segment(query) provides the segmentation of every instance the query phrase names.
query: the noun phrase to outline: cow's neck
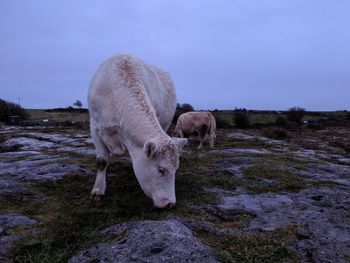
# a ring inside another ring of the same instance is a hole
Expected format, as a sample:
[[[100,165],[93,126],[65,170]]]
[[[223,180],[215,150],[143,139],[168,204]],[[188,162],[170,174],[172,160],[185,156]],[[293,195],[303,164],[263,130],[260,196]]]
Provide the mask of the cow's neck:
[[[163,130],[157,118],[155,110],[152,106],[142,82],[138,83],[137,79],[136,79],[133,87],[124,90],[126,93],[125,97],[127,97],[130,99],[122,101],[119,105],[119,108],[122,113],[121,116],[131,116],[133,117],[123,120],[122,118],[120,121],[121,126],[123,130],[123,134],[125,145],[128,149],[138,147],[136,148],[143,147],[146,142],[153,139],[158,138],[169,137]]]
[[[130,152],[135,149],[143,148],[146,142],[156,139],[158,140],[167,139],[171,138],[164,132],[159,123],[157,119],[145,121],[145,118],[149,118],[149,116],[141,116],[139,120],[134,121],[133,123],[129,123],[125,128],[124,132],[124,143]]]

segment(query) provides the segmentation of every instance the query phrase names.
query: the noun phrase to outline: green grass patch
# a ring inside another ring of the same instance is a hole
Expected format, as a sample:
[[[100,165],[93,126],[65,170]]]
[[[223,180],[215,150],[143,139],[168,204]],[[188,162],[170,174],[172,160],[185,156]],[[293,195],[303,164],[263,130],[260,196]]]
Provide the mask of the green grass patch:
[[[267,233],[256,233],[258,232],[244,234],[222,235],[218,235],[203,233],[198,233],[198,236],[211,247],[215,248],[216,254],[220,262],[250,262],[274,263],[281,262],[298,262],[298,257],[296,252],[287,245],[288,241],[295,239],[295,235],[297,227],[294,225],[289,227],[277,229],[276,231]]]
[[[234,148],[245,149],[269,149],[274,147],[273,145],[265,142],[265,141],[257,139],[247,140],[242,140],[228,137],[227,134],[222,134],[218,133],[217,136],[215,145],[215,149],[230,149]]]
[[[243,170],[243,174],[246,180],[246,187],[248,191],[252,194],[258,194],[271,191],[271,192],[288,191],[296,192],[301,190],[307,187],[307,184],[298,176],[284,168],[280,168],[276,166],[266,165],[258,165],[256,166],[249,167]]]
[[[264,158],[263,162],[266,164],[266,162],[272,165],[273,166],[277,166],[283,164],[283,166],[290,167],[291,167],[298,170],[306,170],[308,166],[310,163],[310,161],[307,161],[295,158],[293,155],[289,154],[274,154],[270,155],[265,155]]]

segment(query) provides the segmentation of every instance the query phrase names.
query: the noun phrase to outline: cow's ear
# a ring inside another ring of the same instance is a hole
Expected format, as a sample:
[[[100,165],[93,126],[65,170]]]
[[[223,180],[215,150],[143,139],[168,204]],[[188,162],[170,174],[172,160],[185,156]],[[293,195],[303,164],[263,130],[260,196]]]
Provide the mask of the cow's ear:
[[[173,138],[173,139],[176,143],[178,147],[178,152],[181,153],[183,152],[185,146],[188,142],[188,139],[184,138]]]
[[[153,141],[149,141],[147,142],[146,142],[143,148],[144,151],[147,157],[150,159],[153,157],[157,150],[157,146],[155,142]]]

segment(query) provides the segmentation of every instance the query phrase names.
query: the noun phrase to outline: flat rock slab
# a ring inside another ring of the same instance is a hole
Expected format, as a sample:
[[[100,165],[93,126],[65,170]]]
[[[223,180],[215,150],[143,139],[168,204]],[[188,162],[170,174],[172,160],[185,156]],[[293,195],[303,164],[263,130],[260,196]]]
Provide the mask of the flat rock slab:
[[[295,248],[305,257],[313,260],[300,262],[347,262],[344,256],[350,254],[350,225],[348,220],[350,213],[350,195],[348,189],[345,190],[332,188],[312,188],[303,190],[298,193],[290,193],[282,194],[266,193],[258,195],[241,194],[233,196],[228,195],[222,198],[221,204],[211,207],[213,213],[223,218],[238,214],[250,214],[254,217],[244,229],[246,231],[273,231],[279,228],[293,225],[297,225],[299,229],[297,235],[298,239],[295,244]]]
[[[23,160],[14,161],[8,160],[4,162],[0,162],[0,178],[3,178],[15,180],[26,180],[47,181],[51,181],[59,179],[69,173],[77,173],[87,175],[92,175],[91,171],[83,166],[76,164],[72,164],[66,163],[69,158],[64,158],[53,155],[37,155],[31,156]]]
[[[0,226],[4,228],[4,229],[8,228],[12,228],[21,225],[31,225],[36,223],[36,221],[27,217],[27,216],[22,215],[15,213],[9,213],[7,214],[0,214]]]
[[[18,146],[20,150],[25,151],[35,151],[40,150],[46,148],[46,149],[49,148],[53,147],[55,144],[51,142],[34,139],[26,137],[20,137],[16,138],[13,138],[9,139],[1,145],[4,147],[9,147]]]
[[[223,158],[218,161],[215,166],[215,170],[220,171],[225,171],[235,176],[236,178],[241,179],[243,178],[243,174],[242,171],[247,168],[253,166],[255,161],[256,163],[257,159],[258,158],[250,157],[232,157],[228,158]]]
[[[164,220],[160,221],[136,221],[122,224],[111,227],[103,231],[104,234],[114,236],[124,236],[116,242],[108,243],[101,243],[87,250],[80,252],[69,260],[70,263],[93,262],[148,262],[217,262],[209,248],[204,245],[193,236],[191,230],[177,220]]]
[[[293,202],[293,201],[289,196],[285,195],[276,195],[269,193],[267,194],[263,194],[254,196],[254,195],[245,194],[241,194],[237,196],[231,196],[223,198],[223,203],[219,205],[219,208],[232,210],[233,209],[244,211],[250,213],[255,214],[264,210],[265,209],[269,209],[273,208],[275,209],[281,206],[284,206]]]
[[[7,131],[6,136],[7,140],[0,144],[2,152],[0,152],[0,196],[20,197],[25,196],[31,199],[36,197],[30,195],[29,187],[32,181],[54,181],[62,178],[68,174],[91,175],[95,174],[84,165],[81,165],[79,157],[76,157],[76,162],[72,164],[71,160],[75,158],[74,155],[69,157],[63,155],[62,153],[72,152],[83,155],[94,155],[95,151],[89,148],[90,144],[88,141],[88,134],[77,133],[78,137],[74,137],[76,133],[67,132],[67,134],[49,133],[36,132],[32,130],[17,127],[9,129],[1,126],[0,131]],[[20,136],[18,137],[10,137],[12,136]]]

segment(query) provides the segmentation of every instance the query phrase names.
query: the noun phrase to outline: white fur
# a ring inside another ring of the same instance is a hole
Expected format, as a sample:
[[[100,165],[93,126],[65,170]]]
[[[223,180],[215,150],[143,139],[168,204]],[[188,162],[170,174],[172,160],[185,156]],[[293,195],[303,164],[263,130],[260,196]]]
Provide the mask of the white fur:
[[[118,155],[122,154],[127,150],[131,157],[135,174],[145,194],[152,198],[155,206],[163,207],[175,204],[175,173],[178,167],[179,151],[187,141],[182,139],[172,139],[166,133],[174,114],[176,106],[176,97],[173,83],[169,74],[155,66],[146,63],[139,59],[129,55],[118,55],[112,57],[101,64],[92,78],[88,94],[91,132],[97,152],[97,158],[108,161],[111,154]],[[98,171],[92,195],[104,195],[106,186],[105,179],[106,168]],[[166,168],[166,175],[160,174],[158,167]],[[151,158],[147,154],[149,150],[153,151]]]

